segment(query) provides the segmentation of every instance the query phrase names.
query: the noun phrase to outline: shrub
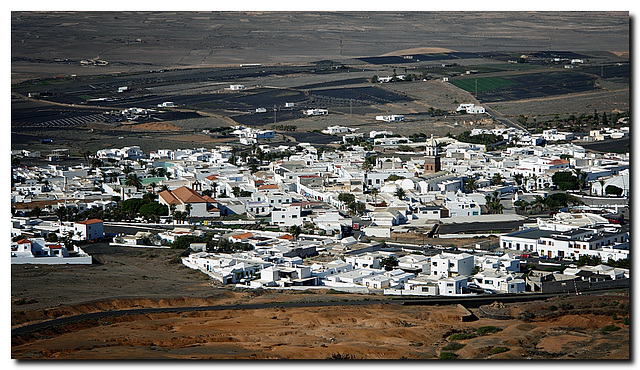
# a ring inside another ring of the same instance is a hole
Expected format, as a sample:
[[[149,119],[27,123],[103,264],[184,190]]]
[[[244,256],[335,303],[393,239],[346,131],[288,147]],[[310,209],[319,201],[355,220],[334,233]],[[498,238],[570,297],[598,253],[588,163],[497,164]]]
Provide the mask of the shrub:
[[[477,337],[477,334],[475,333],[455,333],[457,334],[453,334],[447,338],[449,339],[447,340],[464,340],[473,338]]]
[[[618,327],[614,325],[607,325],[600,330],[602,334],[607,334],[607,333],[615,331],[620,330],[620,327]]]
[[[439,359],[444,360],[450,360],[457,359],[459,356],[456,354],[452,352],[441,352],[439,356]]]
[[[520,313],[518,317],[518,319],[526,322],[532,321],[535,317],[535,314],[531,312],[527,311],[523,311],[525,312]]]
[[[628,326],[630,325],[630,321],[628,317],[623,319],[623,324]]]
[[[499,347],[493,347],[491,350],[491,354],[497,354],[509,351],[510,349],[507,347],[501,346],[497,346]]]
[[[560,303],[559,306],[560,309],[567,310],[574,309],[574,306],[572,304],[568,303]]]
[[[483,327],[479,327],[477,330],[478,335],[483,336],[490,333],[496,333],[502,331],[502,329],[498,327],[494,326],[482,326]]]
[[[554,311],[558,310],[558,307],[554,305],[550,305],[546,308],[550,311]]]
[[[442,349],[446,351],[456,351],[464,347],[466,345],[462,343],[452,342],[450,343],[449,343],[445,346]]]

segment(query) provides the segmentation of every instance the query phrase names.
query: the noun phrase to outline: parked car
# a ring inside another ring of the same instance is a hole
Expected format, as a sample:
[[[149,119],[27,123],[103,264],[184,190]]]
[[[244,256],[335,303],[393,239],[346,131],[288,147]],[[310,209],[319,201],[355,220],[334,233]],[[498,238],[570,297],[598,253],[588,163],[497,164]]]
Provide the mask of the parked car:
[[[490,290],[486,289],[483,291],[483,293],[488,294],[494,294],[494,292]]]
[[[519,257],[524,258],[531,258],[531,255],[526,253],[524,254],[523,254]]]

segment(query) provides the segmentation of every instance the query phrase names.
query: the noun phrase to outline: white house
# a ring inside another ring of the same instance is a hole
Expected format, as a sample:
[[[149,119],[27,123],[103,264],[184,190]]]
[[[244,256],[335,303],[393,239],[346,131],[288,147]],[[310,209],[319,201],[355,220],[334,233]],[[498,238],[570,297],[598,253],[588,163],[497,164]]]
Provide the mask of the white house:
[[[287,227],[296,225],[300,227],[303,223],[303,219],[301,216],[301,206],[299,205],[284,204],[279,207],[274,207],[271,212],[271,223],[283,227]]]
[[[11,243],[11,264],[92,264],[92,257],[86,253],[80,248],[75,245],[71,254],[64,244],[59,242],[53,243],[46,242],[44,238],[34,238],[32,239],[22,239]]]
[[[467,276],[471,275],[474,265],[474,260],[473,255],[465,253],[457,254],[449,253],[444,253],[431,257],[431,276],[436,277]]]
[[[88,241],[96,240],[104,237],[103,221],[98,219],[89,219],[89,220],[74,222],[62,222],[60,226],[60,234],[63,236],[68,233],[72,235],[71,237],[73,240]]]

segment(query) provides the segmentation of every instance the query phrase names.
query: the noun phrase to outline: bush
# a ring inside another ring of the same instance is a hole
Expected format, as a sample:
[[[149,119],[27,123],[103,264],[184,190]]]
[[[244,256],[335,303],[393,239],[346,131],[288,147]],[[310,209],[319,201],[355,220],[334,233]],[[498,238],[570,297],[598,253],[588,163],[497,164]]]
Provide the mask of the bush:
[[[496,333],[502,331],[502,329],[498,327],[494,326],[482,326],[483,327],[479,327],[477,330],[478,335],[483,336],[490,333]]]
[[[507,347],[501,346],[497,346],[499,347],[493,347],[491,350],[491,354],[497,354],[509,351],[510,349]]]
[[[449,343],[441,349],[448,351],[456,351],[464,347],[466,345],[462,343],[453,342]]]
[[[547,309],[550,311],[557,311],[558,309],[558,307],[554,305],[551,305],[547,306]]]
[[[475,333],[457,333],[450,336],[449,336],[448,340],[464,340],[473,338],[477,337],[477,334]]]
[[[450,360],[457,359],[459,356],[456,354],[452,352],[441,352],[439,356],[439,359],[444,360]]]
[[[628,317],[623,319],[623,324],[629,326],[630,324],[630,320]]]
[[[535,317],[535,314],[531,312],[527,311],[523,311],[525,312],[520,313],[518,317],[518,319],[526,322],[532,321]]]
[[[614,331],[620,330],[620,327],[618,327],[614,325],[608,325],[600,329],[602,334],[607,334]]]

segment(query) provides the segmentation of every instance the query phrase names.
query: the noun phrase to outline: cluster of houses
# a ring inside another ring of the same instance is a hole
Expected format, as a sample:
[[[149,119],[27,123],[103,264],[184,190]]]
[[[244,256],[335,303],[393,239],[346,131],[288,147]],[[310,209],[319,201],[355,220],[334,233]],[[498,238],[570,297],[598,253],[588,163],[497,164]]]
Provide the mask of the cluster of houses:
[[[497,215],[489,213],[487,196],[496,193],[512,200],[522,197],[547,194],[553,186],[552,176],[558,172],[580,172],[594,195],[603,195],[609,185],[622,189],[621,199],[629,195],[629,154],[592,154],[575,144],[549,144],[559,131],[544,132],[546,145],[531,144],[489,152],[485,145],[460,142],[451,137],[430,138],[425,142],[415,143],[386,131],[371,131],[368,136],[375,141],[374,151],[354,144],[347,150],[319,150],[311,144],[269,145],[258,141],[273,136],[273,131],[236,127],[234,133],[241,139],[250,139],[262,153],[282,153],[281,159],[250,167],[250,157],[239,155],[230,145],[213,148],[159,149],[146,154],[137,146],[99,150],[91,164],[34,166],[13,166],[12,171],[13,238],[24,234],[26,242],[12,244],[12,256],[28,259],[27,252],[81,256],[81,251],[64,251],[64,245],[41,243],[52,233],[78,240],[95,240],[104,236],[101,219],[72,222],[44,221],[22,216],[37,209],[53,214],[60,209],[77,213],[94,208],[106,209],[117,206],[118,201],[141,198],[150,192],[157,194],[157,201],[169,208],[169,215],[160,217],[160,223],[176,223],[174,212],[185,212],[189,224],[209,225],[229,218],[268,224],[281,230],[278,235],[250,235],[244,233],[228,236],[255,246],[252,251],[228,255],[215,255],[202,250],[185,258],[184,263],[209,274],[223,283],[244,283],[250,286],[331,286],[358,289],[383,289],[390,294],[466,294],[471,286],[502,292],[521,292],[528,285],[519,274],[514,256],[527,253],[552,258],[578,258],[584,255],[600,257],[603,261],[628,258],[628,232],[589,211],[580,215],[562,214],[517,232],[501,236],[499,247],[513,254],[502,257],[444,253],[438,256],[399,255],[383,250],[344,255],[336,251],[353,252],[353,230],[361,237],[390,238],[392,233],[444,223],[473,222],[495,222]],[[304,227],[318,237],[312,241],[293,240],[283,232],[293,226]],[[304,264],[307,255],[326,253],[340,257],[328,263]],[[489,131],[509,141],[520,136],[515,129],[497,129]],[[413,152],[385,154],[384,149],[400,145],[414,146]],[[395,257],[400,264],[390,271],[380,268],[382,259]],[[353,203],[346,202],[340,196],[345,193],[353,196]],[[504,215],[507,220],[523,219],[518,214]],[[352,208],[353,204],[364,205],[356,213]],[[127,180],[133,176],[139,181],[134,184]],[[479,272],[470,274],[477,265],[481,267]],[[487,132],[475,129],[473,136]],[[134,238],[121,243],[137,243]]]
[[[604,266],[567,267],[561,272],[549,273],[543,270],[535,270],[529,274],[522,273],[522,262],[519,254],[466,253],[442,252],[432,256],[416,253],[404,253],[354,241],[338,241],[328,238],[314,238],[297,240],[289,233],[234,232],[220,237],[236,242],[252,244],[253,250],[228,254],[207,252],[192,244],[192,248],[197,251],[182,259],[184,265],[202,272],[221,284],[234,284],[241,287],[287,289],[309,289],[320,288],[363,293],[382,293],[388,295],[419,296],[460,296],[480,294],[516,294],[528,291],[543,291],[574,290],[579,285],[581,290],[593,283],[619,281],[629,278],[629,270]],[[329,261],[323,262],[307,258],[318,255]],[[384,262],[391,259],[397,262],[388,268]],[[557,281],[564,281],[564,285],[556,285]],[[574,283],[567,289],[567,281]]]

